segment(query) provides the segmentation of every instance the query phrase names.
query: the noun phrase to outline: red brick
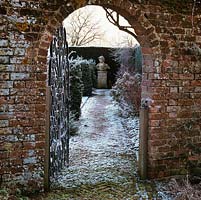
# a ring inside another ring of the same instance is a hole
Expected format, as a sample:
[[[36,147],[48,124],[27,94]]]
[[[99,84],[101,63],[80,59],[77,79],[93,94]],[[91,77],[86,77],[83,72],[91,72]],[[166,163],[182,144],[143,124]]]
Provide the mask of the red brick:
[[[194,21],[194,34],[189,31],[192,26],[191,19],[192,19],[191,12],[181,14],[179,9],[175,8],[178,12],[174,14],[170,12],[158,3],[153,4],[145,1],[141,2],[142,5],[135,4],[135,8],[130,1],[110,0],[105,6],[117,8],[122,15],[129,19],[136,19],[129,21],[135,29],[142,48],[144,61],[142,88],[142,96],[150,99],[151,105],[149,111],[149,131],[148,174],[153,178],[157,178],[174,174],[185,164],[181,157],[185,151],[184,146],[190,141],[195,145],[200,144],[200,128],[196,125],[192,125],[191,133],[186,132],[180,125],[183,123],[189,124],[193,120],[200,117],[200,89],[201,83],[200,76],[201,70],[200,63],[200,59],[196,56],[196,52],[187,51],[191,43],[196,43],[200,47],[200,16],[196,15]],[[7,151],[0,151],[0,157],[3,161],[5,173],[0,169],[3,177],[11,173],[13,178],[23,174],[23,159],[29,158],[29,151],[33,149],[37,162],[41,162],[40,165],[44,165],[45,144],[46,106],[47,51],[58,24],[62,23],[63,17],[69,15],[77,5],[73,5],[70,8],[62,6],[62,1],[56,0],[54,5],[49,1],[47,7],[44,1],[43,10],[44,17],[39,16],[40,8],[22,7],[16,17],[17,31],[4,16],[5,23],[1,24],[3,29],[0,36],[3,40],[0,44],[1,47],[9,48],[8,55],[15,51],[15,56],[7,55],[2,56],[0,61],[8,63],[0,67],[0,85],[1,89],[0,103],[7,113],[1,115],[1,120],[7,120],[9,127],[5,127],[0,130],[0,134],[17,135],[22,136],[20,142],[12,142],[11,147],[12,151],[8,156],[9,144],[7,144]],[[27,185],[31,190],[38,187],[41,189],[42,184],[42,179],[33,180],[31,175]],[[29,16],[37,20],[33,26],[26,22],[26,18],[24,24],[18,21],[25,12],[28,20]],[[33,174],[39,170],[39,164],[28,164],[27,162],[26,167]],[[20,10],[14,4],[10,6],[10,12],[15,14],[14,10]],[[29,134],[34,135],[35,141],[31,142],[26,141]],[[194,161],[200,159],[194,155],[188,158]],[[32,0],[27,0],[27,5],[34,4]],[[55,19],[49,20],[50,13]],[[192,6],[185,3],[185,8]],[[165,23],[169,28],[164,28]],[[9,162],[14,165],[9,167]],[[2,5],[4,11],[6,5]],[[180,145],[176,146],[175,141]],[[4,55],[7,51],[2,51]],[[13,78],[13,87],[11,80]],[[96,1],[100,3],[103,1]]]
[[[152,53],[152,49],[151,48],[147,48],[143,47],[142,49],[142,53],[145,55],[151,55]]]
[[[188,74],[180,74],[179,77],[181,80],[193,80],[194,78],[194,74],[186,73]]]
[[[48,53],[46,49],[42,49],[41,47],[41,50],[40,48],[38,53],[40,56],[47,57],[47,53]]]
[[[201,80],[195,80],[191,82],[191,85],[194,86],[201,86]]]
[[[159,127],[161,123],[161,121],[159,120],[150,120],[150,122],[149,126],[154,127]]]

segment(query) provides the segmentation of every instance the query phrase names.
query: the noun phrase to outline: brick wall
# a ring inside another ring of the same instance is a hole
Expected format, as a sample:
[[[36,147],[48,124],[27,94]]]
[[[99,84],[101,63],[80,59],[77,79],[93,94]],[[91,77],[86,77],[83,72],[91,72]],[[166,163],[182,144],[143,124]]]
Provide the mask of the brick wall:
[[[177,13],[169,13],[169,11],[161,10],[158,7],[148,6],[149,13],[146,10],[146,17],[154,27],[157,34],[155,42],[159,43],[158,48],[153,50],[154,58],[153,69],[145,64],[144,71],[149,81],[148,91],[151,95],[151,99],[149,121],[149,150],[148,148],[149,162],[148,171],[149,177],[155,177],[159,178],[167,176],[187,174],[187,169],[192,169],[197,167],[201,167],[200,163],[198,163],[201,158],[197,148],[201,148],[201,96],[200,92],[201,87],[200,83],[201,63],[200,61],[201,57],[200,51],[201,45],[201,22],[200,15],[195,16],[193,20],[191,15],[180,15]],[[191,27],[194,22],[194,28]]]
[[[193,19],[191,5],[184,5],[190,10],[172,10],[170,4],[161,4],[162,1],[153,1],[141,3],[125,0],[98,1],[94,0],[93,4],[107,6],[117,11],[129,21],[136,31],[142,48],[144,58],[142,92],[142,98],[148,100],[150,105],[149,124],[148,173],[150,178],[156,178],[185,173],[187,159],[197,163],[199,158],[193,146],[200,147],[201,141],[200,119],[201,115],[201,59],[200,55],[201,41],[201,9],[195,9]],[[51,2],[46,0],[40,1],[24,0],[20,1],[12,0],[8,1],[1,1],[0,6],[0,92],[0,183],[19,183],[32,189],[41,189],[43,185],[44,168],[46,121],[45,122],[47,67],[47,50],[56,28],[60,26],[64,18],[74,10],[88,3],[84,1],[79,1],[55,1]]]

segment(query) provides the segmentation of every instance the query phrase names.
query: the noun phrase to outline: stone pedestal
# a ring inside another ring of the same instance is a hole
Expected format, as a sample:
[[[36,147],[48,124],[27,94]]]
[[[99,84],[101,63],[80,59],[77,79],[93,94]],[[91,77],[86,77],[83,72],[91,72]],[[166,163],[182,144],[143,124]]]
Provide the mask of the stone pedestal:
[[[107,83],[107,71],[98,71],[98,79],[97,88],[102,89],[107,89],[108,88]]]

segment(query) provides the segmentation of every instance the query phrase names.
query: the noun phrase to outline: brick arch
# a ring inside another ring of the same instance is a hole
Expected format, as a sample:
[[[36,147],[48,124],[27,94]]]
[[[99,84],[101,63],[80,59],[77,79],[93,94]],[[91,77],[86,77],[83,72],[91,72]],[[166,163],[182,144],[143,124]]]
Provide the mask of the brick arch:
[[[152,49],[155,48],[159,48],[159,43],[156,42],[156,41],[158,37],[155,30],[155,26],[149,22],[150,21],[146,18],[145,11],[145,10],[142,5],[138,4],[134,5],[127,0],[128,1],[120,1],[122,0],[114,1],[115,0],[107,2],[108,1],[97,1],[97,3],[90,4],[88,3],[83,4],[79,7],[63,5],[60,6],[57,11],[54,12],[54,15],[49,18],[48,23],[47,23],[40,39],[40,43],[39,48],[42,48],[42,42],[49,42],[50,44],[51,39],[51,35],[53,35],[56,29],[61,25],[63,20],[68,17],[68,15],[75,11],[76,10],[85,6],[91,5],[102,6],[109,8],[117,12],[125,18],[131,25],[135,30],[138,36],[138,40],[140,43],[142,47],[148,47]],[[49,38],[48,40],[46,39]]]
[[[138,41],[141,45],[143,57],[142,92],[141,94],[142,98],[142,102],[148,99],[150,106],[151,104],[152,94],[150,88],[151,80],[149,80],[149,72],[154,72],[154,59],[155,61],[154,53],[155,51],[160,52],[160,46],[158,40],[158,36],[155,29],[154,25],[152,25],[146,17],[144,8],[140,5],[134,5],[127,1],[122,1],[120,0],[116,1],[114,0],[109,2],[105,1],[98,1],[92,4],[98,6],[103,6],[111,9],[117,12],[127,20],[134,29],[138,36]],[[38,53],[37,58],[42,68],[47,70],[47,52],[53,36],[57,28],[61,26],[64,19],[70,14],[76,10],[83,7],[91,4],[86,3],[77,7],[72,4],[68,6],[62,4],[49,20],[40,39]],[[148,147],[148,143],[146,146]]]
[[[159,43],[157,42],[158,38],[156,33],[155,28],[149,21],[146,17],[144,8],[140,5],[135,5],[135,6],[128,1],[122,1],[109,1],[109,3],[106,1],[97,1],[97,3],[93,3],[93,5],[102,6],[109,8],[117,12],[127,20],[134,29],[138,36],[138,41],[141,45],[143,57],[142,91],[141,95],[143,103],[147,98],[151,104],[152,94],[149,90],[149,86],[152,82],[148,79],[149,77],[149,72],[154,72],[154,56],[153,52],[160,49]],[[50,18],[45,28],[45,30],[40,40],[40,42],[38,54],[38,58],[41,63],[44,67],[44,70],[47,63],[47,50],[49,46],[52,39],[52,36],[56,30],[62,23],[65,18],[74,11],[85,6],[90,5],[86,3],[78,7],[61,5],[59,9],[55,13],[55,15]],[[148,143],[147,146],[148,149]]]
[[[111,1],[94,1],[93,4],[88,3],[84,3],[79,5],[73,4],[64,5],[62,4],[55,13],[49,20],[43,32],[39,42],[39,46],[37,56],[37,60],[42,66],[46,65],[47,51],[48,48],[52,39],[52,37],[57,28],[62,25],[63,20],[69,15],[76,10],[85,6],[90,5],[103,6],[111,9],[117,12],[127,20],[134,29],[138,36],[137,38],[142,48],[143,60],[143,70],[142,93],[142,98],[151,98],[151,94],[148,90],[149,82],[147,78],[148,76],[148,72],[152,72],[154,67],[154,56],[153,51],[160,51],[160,46],[158,40],[158,36],[155,30],[155,26],[150,23],[145,14],[145,10],[142,5],[138,4],[134,5],[128,1],[123,1],[119,0],[117,1],[113,0]]]
[[[200,155],[193,146],[200,147],[201,141],[200,133],[201,128],[200,124],[201,72],[200,68],[201,26],[201,10],[198,4],[193,17],[190,9],[192,5],[185,2],[180,4],[174,2],[170,0],[165,1],[107,0],[70,0],[39,1],[26,0],[27,3],[20,4],[16,0],[11,3],[3,2],[1,6],[0,13],[3,17],[1,21],[2,28],[0,32],[1,40],[0,46],[1,50],[0,66],[0,103],[4,105],[0,121],[0,133],[6,136],[0,148],[0,182],[18,182],[22,184],[41,189],[43,185],[42,180],[44,159],[45,125],[45,97],[47,65],[47,50],[55,30],[70,13],[79,8],[89,4],[106,6],[119,12],[133,25],[139,36],[139,41],[142,45],[144,58],[142,96],[149,97],[152,103],[149,110],[148,167],[149,177],[154,178],[164,177],[186,173],[186,159],[196,166],[200,160]]]

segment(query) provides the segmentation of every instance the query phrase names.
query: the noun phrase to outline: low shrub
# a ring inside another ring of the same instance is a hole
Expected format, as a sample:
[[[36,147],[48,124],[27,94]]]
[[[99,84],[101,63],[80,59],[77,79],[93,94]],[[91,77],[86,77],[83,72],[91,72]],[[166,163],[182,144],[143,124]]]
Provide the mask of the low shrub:
[[[118,78],[116,82],[111,91],[111,94],[113,98],[119,105],[124,115],[126,114],[133,115],[138,115],[140,107],[141,101],[141,76],[140,74],[136,74],[135,76],[130,75],[129,73],[125,72],[121,78]]]
[[[174,178],[169,181],[170,182],[165,182],[161,188],[161,185],[159,189],[162,190],[165,195],[168,196],[168,199],[181,200],[200,200],[201,198],[201,184],[193,184],[188,180],[188,176],[186,179],[174,179]]]
[[[111,91],[111,94],[113,98],[119,105],[122,111],[123,115],[138,115],[141,103],[141,80],[142,62],[142,58],[141,51],[140,47],[137,47],[133,48],[124,48],[116,50],[113,54],[115,61],[116,61],[121,65],[117,74],[117,80]]]

